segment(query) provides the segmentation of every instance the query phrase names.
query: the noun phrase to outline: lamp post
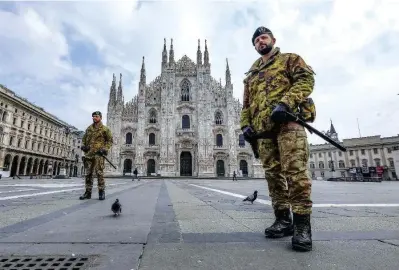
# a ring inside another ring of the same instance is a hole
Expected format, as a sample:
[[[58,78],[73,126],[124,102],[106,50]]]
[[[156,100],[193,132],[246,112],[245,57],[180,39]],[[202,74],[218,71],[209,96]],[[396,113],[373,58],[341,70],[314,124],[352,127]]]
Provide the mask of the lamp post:
[[[65,179],[69,178],[69,177],[66,171],[66,168],[65,164],[67,156],[65,154],[63,157],[63,163],[60,169],[60,174],[55,177],[57,179]],[[69,133],[70,135],[70,130],[68,126],[64,127],[64,132],[66,136],[66,141],[64,145],[65,153],[67,149],[68,137]]]

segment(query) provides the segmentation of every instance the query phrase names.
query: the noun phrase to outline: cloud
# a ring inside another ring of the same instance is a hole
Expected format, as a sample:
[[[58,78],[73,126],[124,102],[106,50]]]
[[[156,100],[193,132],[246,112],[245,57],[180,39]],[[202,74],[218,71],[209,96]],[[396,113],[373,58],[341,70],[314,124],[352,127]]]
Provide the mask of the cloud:
[[[85,128],[91,121],[90,117],[92,110],[102,110],[105,117],[112,75],[122,73],[125,101],[129,100],[137,93],[142,57],[145,56],[148,83],[160,73],[163,41],[166,37],[168,50],[172,37],[176,61],[185,54],[196,61],[197,39],[201,40],[202,51],[207,38],[213,77],[224,82],[226,59],[228,57],[234,88],[234,96],[242,100],[242,81],[245,73],[257,57],[251,43],[252,32],[260,25],[268,26],[275,33],[277,44],[283,52],[299,53],[316,72],[316,86],[313,95],[317,109],[317,119],[313,125],[320,130],[328,129],[331,118],[341,138],[358,137],[357,117],[359,121],[362,136],[376,135],[393,136],[399,133],[398,125],[394,124],[399,117],[399,96],[395,78],[399,72],[399,34],[398,2],[392,1],[379,1],[365,0],[361,4],[354,0],[341,1],[288,0],[284,1],[166,1],[58,2],[17,2],[0,4],[0,82],[50,112],[81,129]],[[312,143],[324,142],[314,134],[309,138]]]

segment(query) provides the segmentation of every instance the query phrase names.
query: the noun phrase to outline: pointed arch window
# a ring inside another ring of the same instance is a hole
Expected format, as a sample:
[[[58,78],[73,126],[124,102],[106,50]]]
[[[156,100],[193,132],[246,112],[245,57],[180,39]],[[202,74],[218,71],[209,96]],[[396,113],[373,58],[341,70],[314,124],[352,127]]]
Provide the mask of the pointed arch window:
[[[157,115],[155,110],[154,109],[150,111],[149,116],[149,123],[151,124],[155,124],[157,121]]]
[[[182,81],[181,88],[181,101],[190,101],[190,82],[186,79]]]
[[[221,125],[223,124],[223,120],[222,113],[219,111],[218,110],[215,114],[215,124],[217,125]]]

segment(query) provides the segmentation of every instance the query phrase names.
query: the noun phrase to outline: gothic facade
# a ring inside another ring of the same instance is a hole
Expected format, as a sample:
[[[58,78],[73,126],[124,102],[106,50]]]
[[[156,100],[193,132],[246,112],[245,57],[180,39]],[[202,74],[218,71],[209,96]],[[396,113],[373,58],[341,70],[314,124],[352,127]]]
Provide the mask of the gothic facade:
[[[162,53],[161,72],[153,81],[147,83],[144,58],[143,56],[138,94],[125,104],[123,95],[122,74],[118,86],[114,75],[110,91],[107,116],[107,125],[113,133],[114,143],[109,155],[117,170],[107,164],[106,171],[108,175],[130,174],[136,167],[141,175],[157,175],[171,177],[215,177],[232,176],[234,171],[239,175],[251,177],[264,177],[264,172],[258,160],[254,159],[250,146],[243,139],[239,124],[241,105],[239,101],[233,97],[233,87],[228,63],[226,58],[225,86],[211,76],[211,68],[206,40],[203,55],[198,40],[197,58],[195,62],[185,55],[176,62],[174,58],[173,39],[168,53],[165,39]]]

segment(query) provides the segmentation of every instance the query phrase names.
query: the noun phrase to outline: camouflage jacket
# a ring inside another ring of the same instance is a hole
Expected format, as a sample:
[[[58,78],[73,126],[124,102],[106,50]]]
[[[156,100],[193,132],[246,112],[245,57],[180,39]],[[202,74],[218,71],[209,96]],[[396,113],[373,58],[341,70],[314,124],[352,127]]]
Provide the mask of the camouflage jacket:
[[[313,91],[314,83],[314,73],[311,67],[307,65],[303,59],[298,55],[291,53],[281,53],[278,47],[274,49],[272,55],[266,63],[262,63],[262,58],[257,59],[246,74],[247,76],[244,80],[243,106],[241,114],[240,126],[242,127],[251,125],[256,131],[269,131],[274,128],[274,124],[270,119],[271,112],[278,103],[282,102],[289,106],[293,112],[297,112],[298,104],[304,101]]]
[[[109,151],[113,143],[113,138],[110,129],[101,123],[100,123],[97,129],[94,125],[95,124],[90,125],[86,130],[82,140],[82,145],[89,146],[90,150],[86,153],[85,154],[85,158],[90,158],[94,157],[96,152],[101,149],[105,149]]]

